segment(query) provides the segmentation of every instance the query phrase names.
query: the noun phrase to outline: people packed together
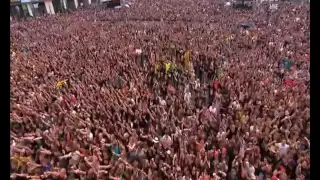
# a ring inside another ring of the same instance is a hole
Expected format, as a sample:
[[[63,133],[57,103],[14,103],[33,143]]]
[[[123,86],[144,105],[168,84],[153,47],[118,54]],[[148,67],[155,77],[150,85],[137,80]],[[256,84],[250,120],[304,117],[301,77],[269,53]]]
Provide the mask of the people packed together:
[[[309,3],[278,2],[277,9],[271,11],[266,3],[256,4],[252,10],[241,10],[226,6],[223,0],[163,0],[159,1],[135,0],[118,9],[89,8],[69,13],[11,22],[11,39],[10,139],[11,179],[108,180],[262,180],[310,180],[310,58]]]

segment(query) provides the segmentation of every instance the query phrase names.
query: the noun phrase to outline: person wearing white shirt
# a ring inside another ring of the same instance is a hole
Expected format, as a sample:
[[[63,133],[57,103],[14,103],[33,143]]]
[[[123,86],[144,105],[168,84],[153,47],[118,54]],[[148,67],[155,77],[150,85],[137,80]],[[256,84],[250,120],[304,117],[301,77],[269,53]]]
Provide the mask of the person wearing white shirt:
[[[163,148],[167,148],[171,146],[172,144],[172,138],[168,135],[167,134],[163,136],[160,140],[161,144],[165,147]]]
[[[184,100],[189,104],[191,99],[191,93],[189,92],[185,92],[184,96]]]
[[[287,154],[290,146],[287,144],[286,144],[285,140],[281,140],[283,141],[281,143],[277,143],[276,145],[279,149],[279,151],[280,155],[284,155]]]

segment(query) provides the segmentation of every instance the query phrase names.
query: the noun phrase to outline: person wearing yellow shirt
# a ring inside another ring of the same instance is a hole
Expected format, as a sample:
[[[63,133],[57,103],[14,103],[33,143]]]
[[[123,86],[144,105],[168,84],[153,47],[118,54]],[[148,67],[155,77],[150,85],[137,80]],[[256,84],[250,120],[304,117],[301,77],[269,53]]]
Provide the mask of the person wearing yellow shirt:
[[[157,73],[160,69],[160,65],[161,64],[157,63],[155,65],[155,73]]]
[[[171,63],[170,62],[166,62],[168,63],[165,63],[165,69],[166,73],[168,73],[171,67]]]
[[[56,88],[59,89],[63,87],[65,85],[66,85],[67,80],[61,80],[63,81],[59,81],[56,85]]]
[[[31,161],[31,157],[27,156],[27,157],[16,155],[14,157],[13,155],[10,159],[16,162],[17,162],[18,168],[19,168],[23,165]]]

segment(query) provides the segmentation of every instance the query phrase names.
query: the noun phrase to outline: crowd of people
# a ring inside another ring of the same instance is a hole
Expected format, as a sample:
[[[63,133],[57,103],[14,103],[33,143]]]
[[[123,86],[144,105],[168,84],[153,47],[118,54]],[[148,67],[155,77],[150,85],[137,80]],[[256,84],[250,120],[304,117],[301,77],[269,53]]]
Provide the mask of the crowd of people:
[[[128,2],[128,6],[116,9],[89,8],[70,13],[12,22],[10,38],[11,42],[10,131],[11,179],[54,179],[87,180],[91,179],[170,180],[290,180],[310,180],[310,88],[309,3],[278,2],[278,9],[271,11],[266,3],[255,5],[253,9],[242,11],[225,5],[224,1],[164,0],[160,1],[136,0]]]

